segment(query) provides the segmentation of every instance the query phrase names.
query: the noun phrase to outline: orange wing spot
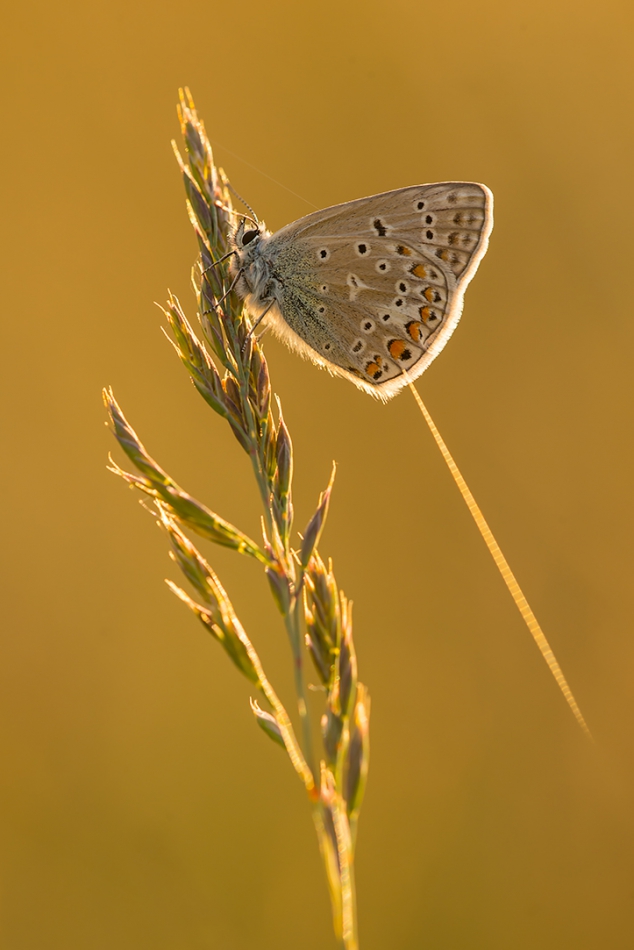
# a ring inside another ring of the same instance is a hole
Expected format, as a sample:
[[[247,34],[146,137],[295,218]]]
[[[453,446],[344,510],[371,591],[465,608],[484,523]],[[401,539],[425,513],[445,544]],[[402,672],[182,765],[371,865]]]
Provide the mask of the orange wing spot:
[[[438,255],[442,260],[447,261],[448,261],[450,256],[448,251],[445,249],[446,250],[442,250],[440,254]]]
[[[433,288],[429,287],[423,291],[423,295],[428,302],[434,302],[434,292]]]
[[[402,256],[412,256],[412,250],[407,247],[399,244],[396,248],[397,253]]]
[[[416,342],[419,342],[422,336],[422,324],[416,321],[413,321],[407,324],[406,329],[411,338]]]
[[[417,277],[422,279],[427,276],[425,267],[420,263],[411,268],[410,273]]]
[[[372,361],[366,365],[365,369],[367,374],[376,380],[382,375],[382,370],[377,362]]]
[[[431,311],[429,307],[423,307],[419,309],[419,313],[424,323],[427,324],[429,320],[434,318],[435,314]]]
[[[400,359],[406,349],[406,345],[404,341],[398,339],[391,341],[388,345],[388,349],[391,356],[395,359]]]

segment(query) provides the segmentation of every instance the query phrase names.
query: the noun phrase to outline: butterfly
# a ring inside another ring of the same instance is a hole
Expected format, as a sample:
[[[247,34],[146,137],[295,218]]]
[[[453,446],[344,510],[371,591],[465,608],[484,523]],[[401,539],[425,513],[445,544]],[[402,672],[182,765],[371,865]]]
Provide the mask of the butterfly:
[[[384,401],[423,373],[447,342],[460,319],[464,292],[485,253],[493,224],[493,195],[485,185],[466,182],[447,182],[407,187],[333,206],[310,214],[272,234],[260,223],[253,227],[243,218],[233,237],[234,253],[230,266],[236,290],[251,312],[294,350]]]

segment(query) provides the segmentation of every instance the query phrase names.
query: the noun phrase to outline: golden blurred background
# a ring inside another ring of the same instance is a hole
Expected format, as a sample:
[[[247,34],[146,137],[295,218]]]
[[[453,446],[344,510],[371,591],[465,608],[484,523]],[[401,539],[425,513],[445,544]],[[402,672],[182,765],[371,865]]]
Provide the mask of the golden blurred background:
[[[60,4],[25,2],[5,10],[2,41],[3,191],[2,444],[3,448],[2,817],[2,947],[8,950],[319,950],[334,947],[326,887],[304,793],[284,756],[257,729],[248,706],[249,687],[162,582],[176,575],[152,519],[104,466],[115,443],[105,428],[100,389],[109,383],[149,450],[179,483],[252,535],[258,532],[259,505],[246,459],[227,428],[197,397],[162,333],[158,302],[170,287],[193,315],[189,275],[196,252],[169,138],[177,137],[176,88],[189,84],[222,166],[272,230],[318,207],[410,184],[451,179],[484,181],[495,192],[496,218],[490,249],[466,295],[464,316],[453,340],[418,386],[532,603],[597,740],[593,746],[579,729],[504,588],[408,392],[384,407],[266,340],[267,356],[295,443],[297,527],[306,523],[335,458],[339,472],[321,553],[333,555],[339,582],[353,599],[360,674],[373,698],[371,774],[360,830],[357,866],[361,950],[553,950],[625,950],[634,947],[632,535],[632,386],[634,335],[630,294],[633,243],[632,6],[619,0],[452,3],[377,2],[161,3],[69,0]],[[291,704],[290,658],[283,632],[258,568],[227,552],[206,548],[283,697]]]

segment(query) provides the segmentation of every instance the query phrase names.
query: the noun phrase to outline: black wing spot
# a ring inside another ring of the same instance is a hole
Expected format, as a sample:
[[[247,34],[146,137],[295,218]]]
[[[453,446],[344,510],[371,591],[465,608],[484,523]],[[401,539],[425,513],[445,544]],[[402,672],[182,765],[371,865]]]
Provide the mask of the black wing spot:
[[[358,251],[360,255],[364,255],[368,252],[368,248],[366,244],[362,243],[359,243],[357,247]]]
[[[385,314],[383,314],[382,319],[384,322],[388,322],[391,318],[391,314],[387,313]]]
[[[329,255],[329,252],[327,248],[321,248],[319,252],[319,257],[323,260],[327,259]]]
[[[432,240],[433,238],[433,231],[429,230],[426,231],[426,236],[428,240]]]
[[[384,237],[387,233],[387,229],[385,225],[378,218],[374,220],[373,225],[375,229],[380,237]]]
[[[428,214],[425,219],[426,223],[428,224],[432,224],[433,222],[433,216],[429,214]]]
[[[420,212],[421,211],[423,210],[425,206],[425,202],[423,201],[419,201],[417,204],[417,208]]]

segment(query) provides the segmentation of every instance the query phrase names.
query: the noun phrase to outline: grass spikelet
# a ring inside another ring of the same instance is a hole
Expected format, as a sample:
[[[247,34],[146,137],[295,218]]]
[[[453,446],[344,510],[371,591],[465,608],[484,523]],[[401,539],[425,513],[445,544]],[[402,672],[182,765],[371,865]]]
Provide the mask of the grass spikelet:
[[[335,469],[299,542],[299,551],[293,549],[293,445],[279,399],[274,398],[263,346],[252,334],[253,324],[240,299],[233,293],[226,260],[239,216],[233,209],[227,177],[214,164],[211,147],[188,90],[181,91],[178,112],[184,143],[184,154],[175,149],[185,188],[187,212],[197,238],[200,255],[194,272],[200,330],[194,328],[176,297],[170,294],[164,312],[171,335],[170,339],[195,388],[216,415],[227,422],[250,462],[262,505],[262,544],[258,544],[180,487],[148,453],[109,389],[103,392],[115,439],[136,471],[128,472],[112,461],[111,470],[153,502],[157,521],[169,540],[171,558],[193,590],[194,598],[170,579],[167,583],[172,592],[194,613],[267,707],[250,697],[254,720],[266,735],[285,750],[306,791],[326,871],[336,936],[344,950],[358,949],[354,876],[354,847],[358,817],[366,781],[369,756],[369,700],[366,688],[358,681],[350,605],[338,586],[330,563],[327,569],[318,551],[329,508]],[[291,646],[297,705],[298,732],[266,675],[256,649],[244,629],[221,582],[186,532],[191,532],[260,562]],[[307,701],[305,659],[310,656],[325,694],[321,752],[315,753]]]

